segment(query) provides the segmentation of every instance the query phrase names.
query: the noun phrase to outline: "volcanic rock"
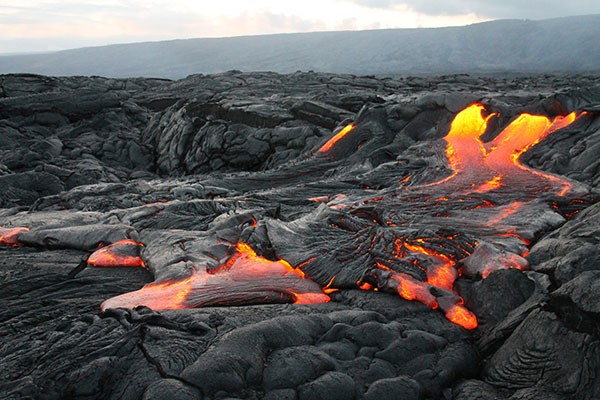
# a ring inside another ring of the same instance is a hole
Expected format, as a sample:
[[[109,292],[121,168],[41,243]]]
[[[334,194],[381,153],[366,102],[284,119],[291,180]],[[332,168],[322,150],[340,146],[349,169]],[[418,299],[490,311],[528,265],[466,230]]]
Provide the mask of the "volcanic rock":
[[[593,76],[543,76],[508,78],[454,76],[387,79],[301,72],[288,75],[232,71],[216,75],[193,75],[181,81],[4,75],[0,104],[0,294],[0,398],[208,398],[322,398],[507,399],[552,398],[593,399],[600,396],[598,338],[599,171],[595,157],[599,137],[600,78]],[[474,127],[457,129],[465,115],[478,122]],[[536,131],[548,137],[538,142],[524,133]],[[518,130],[524,119],[532,129]],[[522,113],[540,115],[530,121]],[[125,239],[129,250],[118,250]]]

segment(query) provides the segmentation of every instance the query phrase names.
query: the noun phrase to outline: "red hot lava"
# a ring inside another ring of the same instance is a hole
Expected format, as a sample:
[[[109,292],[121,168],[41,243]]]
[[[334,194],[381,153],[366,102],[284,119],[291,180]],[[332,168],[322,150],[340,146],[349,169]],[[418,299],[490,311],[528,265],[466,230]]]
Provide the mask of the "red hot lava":
[[[0,227],[0,246],[13,247],[17,247],[22,246],[18,239],[18,235],[21,233],[29,230],[29,228],[24,227],[8,228],[4,228]]]
[[[329,151],[334,145],[351,131],[354,129],[355,125],[354,124],[350,124],[346,126],[341,130],[341,131],[336,134],[323,145],[318,151],[320,153],[325,153]]]
[[[465,193],[484,192],[501,189],[514,190],[526,183],[532,185],[531,196],[541,192],[553,191],[560,195],[565,195],[572,187],[569,182],[556,176],[531,169],[519,163],[519,159],[521,155],[552,133],[569,125],[582,115],[574,112],[566,116],[558,116],[552,120],[545,116],[522,114],[515,119],[493,140],[484,144],[479,138],[486,131],[488,122],[496,113],[483,117],[484,105],[474,104],[457,114],[451,125],[450,131],[445,138],[447,145],[446,152],[449,164],[454,172],[451,176],[434,184],[450,184],[454,187],[461,187]]]
[[[470,193],[486,194],[507,191],[522,190],[524,184],[533,186],[524,195],[526,199],[497,207],[495,203],[488,201],[486,210],[497,210],[496,214],[486,211],[488,218],[480,223],[483,227],[493,226],[518,211],[524,202],[534,197],[538,191],[553,190],[562,195],[571,188],[568,183],[555,176],[532,170],[519,164],[518,159],[528,149],[552,132],[568,125],[578,117],[575,113],[554,119],[526,114],[519,116],[492,141],[485,144],[479,138],[486,132],[488,121],[496,114],[483,115],[484,105],[474,104],[459,113],[455,118],[446,139],[446,153],[453,175],[432,184],[410,187],[411,192],[436,192],[441,201],[450,202]],[[146,306],[155,309],[174,309],[218,305],[235,305],[270,302],[319,303],[329,301],[328,288],[324,290],[316,283],[306,278],[300,268],[295,268],[284,260],[273,261],[257,255],[247,243],[237,243],[235,254],[225,263],[211,272],[196,265],[194,274],[183,280],[152,283],[135,292],[124,294],[108,300],[102,304],[102,308]],[[416,266],[426,272],[426,282],[421,281],[405,273],[395,271],[378,262],[376,267],[387,275],[385,289],[394,291],[407,300],[418,300],[433,309],[441,309],[449,320],[467,329],[477,328],[477,317],[463,305],[463,299],[452,291],[458,275],[459,260],[429,243],[427,238],[407,240],[396,239],[394,260],[411,258]],[[351,124],[343,129],[317,151],[324,154],[355,127]],[[495,259],[522,268],[522,259],[514,260],[511,253]],[[370,290],[373,286],[360,282],[360,289]],[[492,271],[486,268],[482,273],[485,277]],[[392,220],[389,227],[398,227]],[[315,197],[315,201],[329,200]],[[427,259],[427,267],[421,266]],[[472,247],[467,254],[473,253]]]
[[[216,305],[220,306],[286,302],[301,304],[324,303],[331,300],[318,284],[305,277],[302,271],[294,268],[284,260],[272,261],[258,255],[247,243],[237,243],[236,253],[224,264],[211,273],[201,267],[189,277],[180,281],[168,281],[149,284],[137,291],[117,296],[106,301],[101,305],[101,309],[121,307],[132,308],[141,305],[157,310],[189,308]]]
[[[520,156],[551,133],[574,122],[580,116],[574,113],[552,119],[523,113],[514,120],[492,141],[483,144],[480,137],[486,132],[489,120],[497,114],[484,115],[484,105],[474,104],[457,114],[445,139],[448,163],[453,172],[449,177],[430,184],[402,187],[404,196],[379,197],[362,203],[381,201],[409,203],[418,199],[437,198],[433,206],[453,204],[460,208],[465,197],[476,196],[485,206],[459,209],[463,214],[448,216],[453,211],[432,215],[431,209],[424,206],[414,212],[445,229],[461,224],[461,230],[478,239],[467,249],[456,243],[457,251],[451,251],[427,238],[407,239],[399,237],[404,221],[386,220],[386,228],[395,231],[394,252],[389,266],[379,262],[375,263],[373,282],[357,284],[364,290],[381,289],[392,290],[405,299],[419,301],[433,309],[440,309],[450,321],[468,329],[477,328],[477,317],[463,305],[463,299],[453,291],[461,263],[463,270],[470,269],[485,277],[499,266],[524,269],[528,262],[520,255],[485,240],[490,237],[520,240],[525,248],[530,242],[521,236],[518,229],[506,222],[540,194],[550,192],[562,196],[572,190],[572,185],[564,179],[523,166],[519,162]],[[101,305],[102,309],[121,307],[131,308],[142,305],[158,310],[188,308],[216,305],[236,305],[285,302],[301,303],[321,303],[330,301],[332,279],[325,289],[305,276],[301,269],[303,262],[294,267],[284,260],[270,260],[259,255],[246,243],[238,243],[232,256],[215,270],[199,265],[190,265],[194,271],[185,279],[151,283],[136,291],[111,298]],[[99,249],[88,258],[87,264],[98,267],[146,267],[140,256],[142,244],[131,240],[124,240]],[[0,246],[19,246],[18,235],[29,228],[0,228]],[[391,268],[399,261],[411,263],[425,274],[425,282]],[[354,124],[349,124],[319,149],[318,153],[327,153],[337,142],[354,129]],[[328,201],[331,207],[346,208],[344,195],[339,195],[333,203],[329,197],[315,197],[314,201]],[[489,262],[481,264],[475,256],[482,255]],[[447,243],[455,243],[456,236],[450,235]],[[412,178],[408,175],[400,184],[407,182]],[[493,196],[493,201],[483,196]]]
[[[572,113],[566,116],[552,119],[523,113],[515,119],[492,141],[483,144],[480,137],[486,132],[489,120],[498,114],[484,115],[485,106],[477,103],[468,107],[456,115],[445,138],[448,163],[453,172],[450,176],[434,183],[412,187],[404,193],[410,197],[398,197],[395,201],[409,201],[416,193],[427,196],[433,193],[439,197],[437,201],[450,202],[462,202],[465,195],[474,194],[496,194],[509,193],[521,196],[521,200],[498,206],[487,199],[482,200],[490,210],[480,214],[485,218],[461,223],[472,226],[477,233],[487,229],[489,235],[500,237],[515,237],[528,246],[529,241],[523,238],[512,228],[504,229],[503,221],[520,211],[529,201],[536,198],[540,193],[551,192],[563,196],[572,189],[572,185],[567,181],[556,176],[531,169],[520,164],[519,157],[553,132],[572,124],[581,114]],[[408,241],[396,239],[394,258],[411,262],[426,273],[427,278],[425,282],[415,279],[409,275],[391,270],[389,289],[396,291],[403,298],[422,302],[431,308],[441,308],[449,320],[468,329],[477,328],[476,316],[464,307],[462,299],[456,294],[451,294],[458,272],[459,260],[439,249],[435,250],[428,243],[427,238]],[[528,262],[523,258],[528,250],[519,255],[494,245],[482,243],[471,249],[463,267],[472,274],[479,274],[484,278],[498,268],[511,268],[524,269]],[[443,293],[437,297],[432,294],[432,287],[437,288],[436,293]],[[387,225],[393,227],[400,225],[395,220]],[[444,226],[450,224],[442,220],[440,224]]]
[[[95,267],[145,267],[145,265],[139,254],[143,244],[142,244],[130,239],[126,239],[114,243],[105,247],[101,248],[90,255],[87,261],[88,265]]]

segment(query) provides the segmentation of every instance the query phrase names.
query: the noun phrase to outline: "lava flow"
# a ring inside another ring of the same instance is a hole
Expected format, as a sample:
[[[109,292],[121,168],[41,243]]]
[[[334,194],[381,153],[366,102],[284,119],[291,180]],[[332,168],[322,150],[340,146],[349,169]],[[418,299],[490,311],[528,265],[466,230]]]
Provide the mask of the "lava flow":
[[[346,126],[341,130],[341,131],[336,134],[330,139],[322,146],[319,148],[318,152],[321,153],[325,153],[329,151],[334,145],[351,131],[355,128],[355,124],[350,124]]]
[[[29,228],[24,227],[8,228],[4,228],[0,227],[0,246],[13,247],[17,247],[22,246],[18,239],[18,235],[21,233],[29,230]]]
[[[260,256],[246,243],[237,243],[235,252],[228,261],[214,270],[199,269],[186,279],[149,284],[137,291],[113,297],[102,304],[101,309],[121,307],[130,308],[143,305],[156,310],[179,309],[212,306],[226,306],[271,303],[282,303],[309,304],[330,302],[330,298],[319,285],[304,276],[303,272],[294,268],[284,260],[272,261]]]
[[[258,217],[241,214],[215,222],[209,230],[170,242],[176,231],[164,236],[145,235],[149,249],[143,252],[149,268],[159,279],[139,290],[106,300],[100,308],[147,306],[156,310],[272,303],[322,303],[331,301],[327,293],[339,288],[357,287],[361,289],[393,292],[405,299],[418,301],[433,309],[440,309],[448,320],[467,329],[477,328],[477,319],[453,287],[459,275],[485,278],[496,270],[509,268],[526,269],[528,247],[536,236],[551,227],[560,225],[565,220],[550,205],[543,202],[544,198],[577,194],[575,187],[565,179],[521,165],[519,159],[526,151],[552,133],[573,123],[581,114],[572,113],[564,117],[551,118],[526,114],[519,115],[491,141],[484,143],[481,138],[495,114],[484,115],[485,107],[474,103],[456,115],[445,138],[447,162],[452,171],[450,176],[429,184],[405,185],[412,177],[405,176],[399,188],[384,189],[378,196],[345,193],[320,195],[310,199],[328,204],[297,219],[285,221],[263,215]],[[123,240],[97,250],[87,259],[87,264],[96,267],[147,267],[140,255],[143,244],[130,240]],[[334,136],[317,151],[328,155],[344,153],[348,143],[339,142],[356,127],[351,123]],[[0,228],[0,246],[20,246],[19,235],[28,228]],[[23,242],[30,235],[34,243],[45,243],[44,235],[56,242],[56,233],[42,231],[23,234]],[[270,259],[256,253],[244,240],[257,244],[256,248],[269,249]],[[63,243],[53,243],[58,247],[73,243],[70,238]],[[220,246],[215,256],[210,247],[216,243]],[[367,135],[368,129],[355,132]]]
[[[434,239],[427,237],[406,240],[397,235],[402,234],[403,221],[389,220],[386,228],[395,232],[394,252],[386,262],[375,262],[375,267],[359,283],[360,289],[375,288],[394,292],[408,300],[417,300],[434,309],[441,309],[449,320],[467,329],[474,329],[477,325],[477,317],[463,305],[463,299],[453,291],[462,259],[466,259],[465,266],[467,271],[485,277],[495,269],[515,267],[521,269],[527,264],[522,257],[507,250],[503,244],[487,244],[485,239],[491,237],[498,241],[520,240],[520,247],[525,241],[514,227],[507,228],[509,219],[541,191],[552,190],[559,194],[564,192],[567,184],[555,176],[534,171],[519,164],[518,159],[528,149],[552,132],[566,126],[577,118],[576,113],[551,121],[547,118],[525,114],[517,118],[492,141],[484,144],[479,138],[486,132],[489,120],[497,114],[483,115],[484,105],[474,104],[456,115],[446,139],[446,152],[452,175],[435,183],[411,187],[404,197],[380,197],[364,203],[384,201],[388,207],[413,207],[413,212],[421,212],[435,224],[450,231],[459,229],[474,240],[464,239],[459,233]],[[170,280],[149,284],[138,291],[121,295],[106,301],[101,308],[147,306],[154,309],[173,309],[220,305],[233,305],[286,302],[303,303],[317,303],[329,301],[326,290],[303,275],[304,269],[316,273],[306,265],[318,263],[322,256],[311,257],[294,267],[284,260],[272,261],[256,254],[250,246],[239,242],[235,247],[235,253],[214,270],[193,266],[194,272],[183,280]],[[431,205],[425,203],[420,209],[415,201],[433,193],[446,206],[464,210],[464,196],[487,196],[480,201],[487,206],[470,211],[472,218],[465,219],[453,217],[431,219]],[[352,124],[343,129],[318,150],[325,153],[354,128]],[[499,266],[478,262],[473,255],[486,253],[486,260],[503,264]],[[407,264],[415,268],[415,275],[395,270],[401,264]],[[373,252],[374,237],[366,247],[368,252]],[[327,287],[338,279],[328,279]],[[514,201],[515,193],[524,199]],[[338,259],[341,264],[353,261]],[[313,198],[325,202],[327,198]]]
[[[377,267],[388,272],[374,274],[372,284],[362,288],[369,289],[373,286],[396,293],[408,300],[417,300],[434,309],[441,308],[449,320],[468,329],[477,327],[476,316],[464,307],[462,298],[451,291],[460,271],[472,276],[486,277],[495,270],[513,268],[524,270],[527,266],[526,256],[530,241],[519,233],[529,229],[519,213],[531,206],[531,202],[547,192],[564,197],[573,187],[569,182],[556,176],[531,169],[520,164],[519,159],[522,154],[553,132],[572,124],[581,114],[572,113],[552,120],[547,117],[525,114],[518,116],[490,142],[482,143],[481,136],[487,131],[489,121],[498,114],[484,115],[485,107],[477,102],[456,115],[445,138],[447,160],[453,174],[433,183],[410,187],[393,196],[365,200],[361,205],[384,200],[386,206],[406,210],[405,204],[414,204],[410,212],[434,226],[465,233],[473,238],[470,243],[458,244],[454,236],[447,237],[443,245],[430,243],[431,239],[426,237],[409,241],[399,238],[395,240],[394,260],[385,265],[377,262]],[[419,280],[410,275],[394,270],[394,264],[399,266],[411,263],[426,276],[424,280]],[[419,199],[437,196],[436,204],[450,211],[432,214],[432,206],[425,203],[419,204]],[[392,214],[385,224],[390,229],[406,225],[401,214]],[[464,205],[472,197],[485,206],[478,206],[469,211]]]
[[[87,264],[94,267],[145,267],[144,263],[140,256],[140,250],[143,245],[142,244],[130,239],[126,239],[114,243],[98,250],[91,254],[87,260]]]
[[[526,185],[530,189],[524,195],[533,196],[542,191],[552,191],[561,196],[566,194],[572,187],[569,182],[556,176],[531,169],[519,163],[519,159],[521,155],[552,133],[569,125],[582,115],[574,112],[566,116],[559,116],[551,120],[545,116],[522,114],[515,119],[493,140],[485,144],[479,139],[487,129],[488,121],[497,114],[493,113],[483,117],[484,105],[476,103],[468,107],[457,115],[451,125],[450,131],[445,138],[447,143],[446,152],[453,174],[449,177],[434,183],[435,185],[448,184],[455,188],[462,188],[464,193],[485,192],[504,189],[518,191],[520,186]]]

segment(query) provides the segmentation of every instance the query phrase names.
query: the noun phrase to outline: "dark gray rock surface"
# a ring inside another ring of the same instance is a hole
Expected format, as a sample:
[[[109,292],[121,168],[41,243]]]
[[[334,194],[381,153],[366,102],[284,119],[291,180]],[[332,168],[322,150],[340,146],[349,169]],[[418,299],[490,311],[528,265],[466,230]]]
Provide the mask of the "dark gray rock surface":
[[[600,136],[600,78],[595,76],[540,76],[499,79],[452,75],[433,78],[380,79],[372,77],[311,73],[278,74],[229,72],[217,75],[194,75],[179,81],[85,77],[55,78],[32,75],[0,75],[0,228],[29,227],[16,236],[21,247],[0,246],[0,398],[157,399],[168,398],[365,399],[597,399],[600,395],[600,368],[598,312],[599,262],[598,143]],[[559,197],[547,186],[514,181],[515,190],[463,194],[461,186],[426,186],[450,175],[443,139],[455,114],[476,100],[498,114],[481,139],[490,143],[513,118],[523,112],[552,116],[587,111],[577,122],[551,135],[521,157],[528,166],[570,178],[573,190]],[[204,270],[214,275],[233,257],[238,242],[246,242],[270,263],[283,258],[321,285],[337,288],[328,304],[288,304],[294,297],[280,288],[277,276],[248,285],[218,282],[210,289],[192,291],[195,304],[229,304],[234,306],[154,311],[147,307],[98,308],[148,284],[184,280]],[[426,279],[432,260],[418,253],[399,258],[395,246],[398,239],[449,255],[466,272],[454,285],[454,293],[429,287],[438,309],[388,293],[391,283],[381,271],[374,273],[371,267],[381,263],[420,282]],[[139,251],[148,268],[85,268],[76,275],[73,271],[96,247],[128,238],[146,244]],[[490,263],[460,261],[475,253],[474,239],[487,241],[486,256],[501,261],[514,254],[526,255],[527,273],[514,269],[494,271],[485,279],[465,266]],[[480,327],[469,332],[445,318],[443,312],[459,295],[478,318]],[[487,228],[476,222],[506,210],[517,201],[526,205]],[[357,126],[328,152],[318,151],[335,133],[351,122]],[[381,292],[358,290],[357,279],[380,286]],[[228,295],[227,301],[209,303]]]

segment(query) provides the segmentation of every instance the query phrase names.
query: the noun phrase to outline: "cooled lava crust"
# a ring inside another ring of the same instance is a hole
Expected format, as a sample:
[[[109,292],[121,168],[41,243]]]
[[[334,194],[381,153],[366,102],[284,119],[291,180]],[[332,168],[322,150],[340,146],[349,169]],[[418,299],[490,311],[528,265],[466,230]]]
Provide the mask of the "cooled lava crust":
[[[100,398],[435,399],[594,399],[600,396],[599,324],[600,255],[600,194],[600,78],[555,76],[506,79],[476,78],[465,75],[396,79],[308,73],[284,74],[231,72],[217,75],[195,75],[179,81],[145,79],[55,78],[30,75],[0,75],[0,336],[0,395],[9,398]]]

